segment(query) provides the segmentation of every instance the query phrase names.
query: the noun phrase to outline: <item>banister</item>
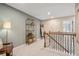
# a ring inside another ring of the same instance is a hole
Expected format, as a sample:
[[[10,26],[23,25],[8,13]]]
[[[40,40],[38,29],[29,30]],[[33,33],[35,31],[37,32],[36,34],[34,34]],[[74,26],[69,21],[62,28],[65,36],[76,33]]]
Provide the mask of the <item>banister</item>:
[[[52,37],[48,34],[46,32],[45,34],[47,35],[59,45],[66,51],[69,53],[69,51],[65,48],[58,42]]]
[[[45,43],[44,41],[45,45],[46,48],[46,36],[45,38],[46,35],[51,38],[54,42],[64,49],[66,52],[70,53],[70,51],[62,45],[50,35],[53,35],[51,34],[56,35],[62,35],[66,36],[64,35],[69,36],[75,37],[76,35],[76,33],[72,32],[74,33],[70,32],[50,32],[48,33],[44,32]],[[74,46],[74,43],[73,41],[73,45]],[[74,41],[74,39],[72,40]],[[75,48],[73,47],[73,49]]]
[[[72,35],[76,36],[76,33],[68,32],[49,32],[49,34],[53,34],[62,35]]]

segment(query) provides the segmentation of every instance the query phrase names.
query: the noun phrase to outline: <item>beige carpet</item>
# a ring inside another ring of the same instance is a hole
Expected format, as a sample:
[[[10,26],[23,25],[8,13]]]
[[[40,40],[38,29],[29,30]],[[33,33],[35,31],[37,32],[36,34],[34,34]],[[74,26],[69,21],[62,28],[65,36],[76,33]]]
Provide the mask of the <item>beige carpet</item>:
[[[13,55],[16,56],[68,56],[68,54],[63,53],[65,52],[61,52],[48,48],[44,48],[44,41],[42,40],[38,40],[32,44],[27,46],[28,45],[24,44],[20,46],[14,48],[13,51]]]

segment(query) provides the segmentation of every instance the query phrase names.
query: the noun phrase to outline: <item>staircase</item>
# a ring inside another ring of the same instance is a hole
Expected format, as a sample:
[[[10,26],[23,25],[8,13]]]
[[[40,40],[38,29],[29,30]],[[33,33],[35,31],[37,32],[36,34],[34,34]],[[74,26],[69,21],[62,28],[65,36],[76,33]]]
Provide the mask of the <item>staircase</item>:
[[[46,33],[45,31],[44,36],[44,47],[47,48],[48,47],[54,50],[59,52],[63,52],[65,54],[71,55],[75,55],[75,38],[76,34],[75,33],[65,32],[52,32]]]

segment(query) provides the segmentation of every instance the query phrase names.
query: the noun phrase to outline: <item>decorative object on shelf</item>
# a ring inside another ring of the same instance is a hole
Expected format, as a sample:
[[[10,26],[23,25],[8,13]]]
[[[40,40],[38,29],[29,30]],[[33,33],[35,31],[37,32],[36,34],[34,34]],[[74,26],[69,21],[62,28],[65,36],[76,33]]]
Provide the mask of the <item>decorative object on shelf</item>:
[[[28,18],[27,17],[26,23],[26,27],[25,25],[26,29],[25,27],[26,31],[26,43],[29,44],[33,43],[35,40],[35,26],[34,19]]]
[[[32,33],[28,33],[27,38],[27,40],[28,38],[27,43],[30,44],[35,41],[34,35]]]

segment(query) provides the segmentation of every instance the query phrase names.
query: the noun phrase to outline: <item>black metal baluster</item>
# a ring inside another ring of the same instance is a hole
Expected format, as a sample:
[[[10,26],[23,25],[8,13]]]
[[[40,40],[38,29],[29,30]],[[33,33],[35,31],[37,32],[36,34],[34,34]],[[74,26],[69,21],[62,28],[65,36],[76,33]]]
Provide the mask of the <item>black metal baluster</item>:
[[[57,49],[57,43],[55,43],[56,45],[56,51]],[[56,39],[57,42],[57,35],[55,35]]]
[[[73,36],[72,40],[73,38],[73,47],[72,45],[73,49],[73,56],[75,54],[74,43],[74,37],[76,36],[72,35]]]
[[[70,44],[71,40],[70,42],[71,38],[71,35],[69,35],[69,55],[70,53]]]
[[[55,42],[53,40],[53,47],[55,50]],[[53,37],[55,40],[54,34]]]
[[[72,36],[70,36],[70,54],[72,54],[72,45],[73,41]]]
[[[57,43],[58,41],[58,35],[56,35],[57,39],[56,37]],[[58,44],[57,45],[57,52],[58,50]]]
[[[65,36],[65,49],[66,47],[66,34]],[[66,51],[65,52],[66,54]]]
[[[60,36],[59,34],[59,38],[58,42],[60,43]],[[60,50],[60,45],[59,47],[59,52]]]
[[[65,48],[67,49],[67,35],[64,36],[66,36],[65,43],[66,41],[65,45],[66,47]],[[65,53],[67,53],[66,50]]]
[[[69,36],[71,35],[66,35],[68,36],[67,43],[68,41],[67,46],[68,46],[67,50],[69,51],[69,46],[70,45],[69,41],[70,43],[69,38],[70,40]]]
[[[58,43],[59,36],[58,34],[57,37],[57,41]],[[59,45],[57,47],[59,52]]]
[[[63,35],[63,46],[65,49],[65,35]],[[66,51],[62,49],[64,52]]]
[[[56,42],[54,42],[54,48],[56,51]],[[53,38],[56,40],[55,36],[55,34]]]

